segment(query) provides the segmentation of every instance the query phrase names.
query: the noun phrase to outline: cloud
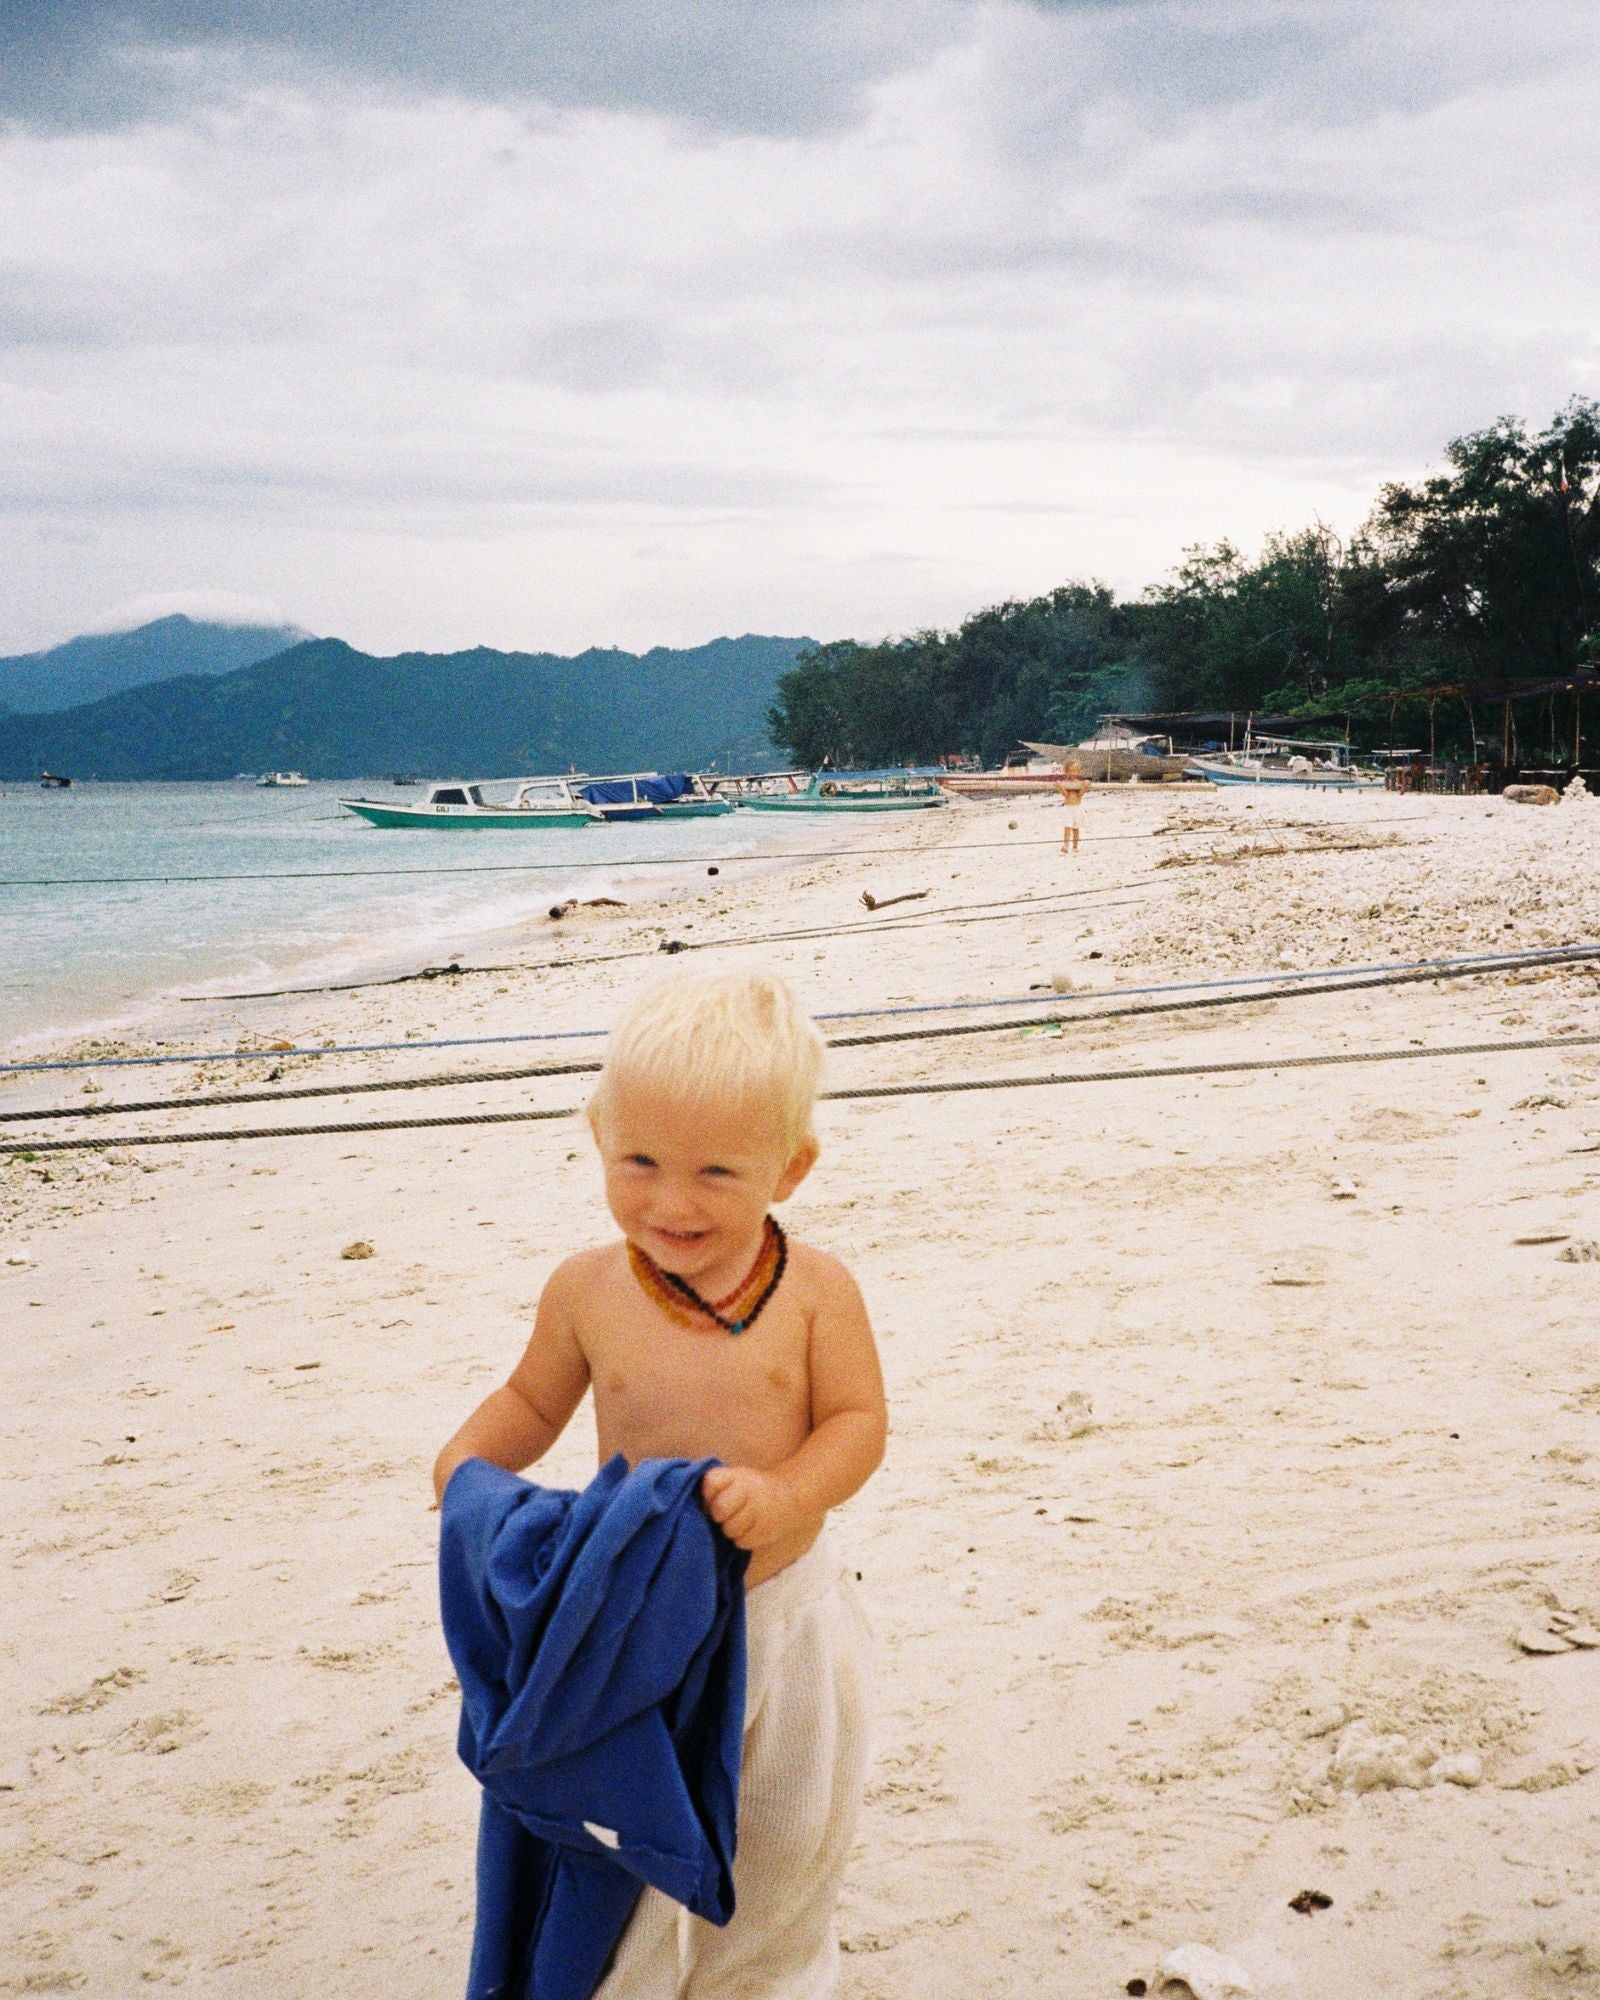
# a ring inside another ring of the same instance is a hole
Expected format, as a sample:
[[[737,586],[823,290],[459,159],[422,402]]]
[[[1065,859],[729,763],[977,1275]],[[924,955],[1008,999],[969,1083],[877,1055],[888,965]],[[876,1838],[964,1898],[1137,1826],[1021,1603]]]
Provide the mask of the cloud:
[[[268,599],[203,588],[147,594],[124,602],[85,621],[80,630],[85,634],[112,634],[133,630],[154,620],[180,614],[197,621],[240,627],[281,627],[290,623],[279,605]]]
[[[23,119],[63,126],[104,127],[164,112],[189,100],[229,96],[248,83],[306,84],[339,79],[382,86],[406,94],[642,111],[730,131],[809,131],[851,114],[872,82],[915,62],[949,36],[970,8],[969,0],[786,0],[773,5],[727,0],[543,0],[524,6],[505,0],[367,0],[359,7],[330,7],[322,0],[80,0],[29,6],[26,1],[15,44],[21,55],[0,77],[0,107]]]
[[[1505,18],[1476,0],[1427,11],[1415,0],[1133,0],[1094,7],[949,0],[894,8],[692,0],[649,19],[620,0],[585,8],[517,9],[412,11],[382,0],[360,13],[299,6],[33,10],[33,79],[56,77],[63,116],[0,128],[0,533],[10,616],[42,640],[88,605],[214,575],[218,586],[291,604],[300,619],[383,646],[492,636],[507,644],[701,637],[722,624],[824,632],[915,624],[1085,571],[1137,588],[1196,538],[1251,538],[1319,512],[1353,526],[1383,477],[1420,471],[1451,435],[1512,409],[1538,420],[1600,377],[1588,276],[1600,138],[1600,65],[1571,13],[1535,0]],[[116,116],[112,74],[156,90]]]

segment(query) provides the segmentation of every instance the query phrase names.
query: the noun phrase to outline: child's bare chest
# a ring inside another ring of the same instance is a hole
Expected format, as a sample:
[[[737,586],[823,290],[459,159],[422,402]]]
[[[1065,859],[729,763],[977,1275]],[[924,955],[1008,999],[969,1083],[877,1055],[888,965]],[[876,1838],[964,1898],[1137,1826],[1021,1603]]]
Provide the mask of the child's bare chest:
[[[672,1323],[641,1295],[636,1301],[620,1290],[594,1302],[598,1310],[581,1332],[589,1363],[602,1459],[620,1450],[634,1463],[645,1456],[716,1456],[730,1462],[768,1467],[792,1455],[811,1429],[807,1319],[798,1298],[776,1298],[752,1327],[736,1337],[710,1325],[704,1330]]]

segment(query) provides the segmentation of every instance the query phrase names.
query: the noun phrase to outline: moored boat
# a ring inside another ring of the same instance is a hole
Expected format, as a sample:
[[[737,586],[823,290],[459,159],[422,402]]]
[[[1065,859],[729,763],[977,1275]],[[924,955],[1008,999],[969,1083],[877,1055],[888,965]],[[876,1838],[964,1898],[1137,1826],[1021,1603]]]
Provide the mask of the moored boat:
[[[425,803],[416,804],[341,798],[339,804],[375,827],[390,829],[465,829],[496,828],[504,830],[574,829],[601,823],[601,811],[574,793],[572,781],[562,776],[522,780],[509,802],[486,799],[482,785],[488,781],[432,785]]]
[[[731,802],[712,793],[696,773],[637,773],[583,781],[576,786],[577,796],[593,806],[604,820],[613,822],[646,819],[682,819],[721,816],[734,810]]]
[[[742,810],[775,812],[871,812],[935,808],[948,805],[948,797],[933,778],[905,770],[867,771],[837,771],[826,769],[816,772],[804,789],[747,794],[738,801]]]
[[[307,786],[309,782],[299,771],[290,770],[265,773],[256,780],[258,788],[302,788]]]

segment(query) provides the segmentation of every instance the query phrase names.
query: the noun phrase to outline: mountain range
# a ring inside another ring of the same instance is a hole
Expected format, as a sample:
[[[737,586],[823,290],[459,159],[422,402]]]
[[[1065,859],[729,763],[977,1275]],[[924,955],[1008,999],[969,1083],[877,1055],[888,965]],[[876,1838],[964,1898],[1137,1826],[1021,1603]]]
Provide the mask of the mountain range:
[[[407,770],[433,777],[495,777],[568,769],[725,768],[774,760],[766,719],[779,677],[790,669],[807,639],[747,635],[686,649],[656,648],[642,655],[594,648],[574,657],[482,649],[374,657],[335,639],[305,639],[230,671],[208,667],[119,689],[96,700],[48,712],[0,712],[0,780],[29,780],[50,769],[76,778],[206,780],[289,767],[315,778],[347,779]]]

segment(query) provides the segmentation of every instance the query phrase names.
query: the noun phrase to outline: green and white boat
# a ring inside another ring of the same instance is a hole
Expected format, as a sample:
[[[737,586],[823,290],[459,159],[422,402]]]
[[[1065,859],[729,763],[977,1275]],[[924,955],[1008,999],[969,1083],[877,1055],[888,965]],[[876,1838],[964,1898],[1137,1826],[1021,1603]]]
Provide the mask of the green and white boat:
[[[736,801],[742,810],[799,813],[840,812],[877,812],[940,808],[949,804],[946,795],[934,779],[905,770],[863,771],[837,771],[824,769],[815,773],[803,789],[790,777],[788,790],[748,791]]]
[[[340,805],[376,827],[390,829],[573,829],[604,823],[601,811],[577,795],[568,777],[542,777],[519,782],[510,801],[497,801],[484,797],[483,782],[438,784],[431,787],[426,801],[418,804],[341,798]]]

